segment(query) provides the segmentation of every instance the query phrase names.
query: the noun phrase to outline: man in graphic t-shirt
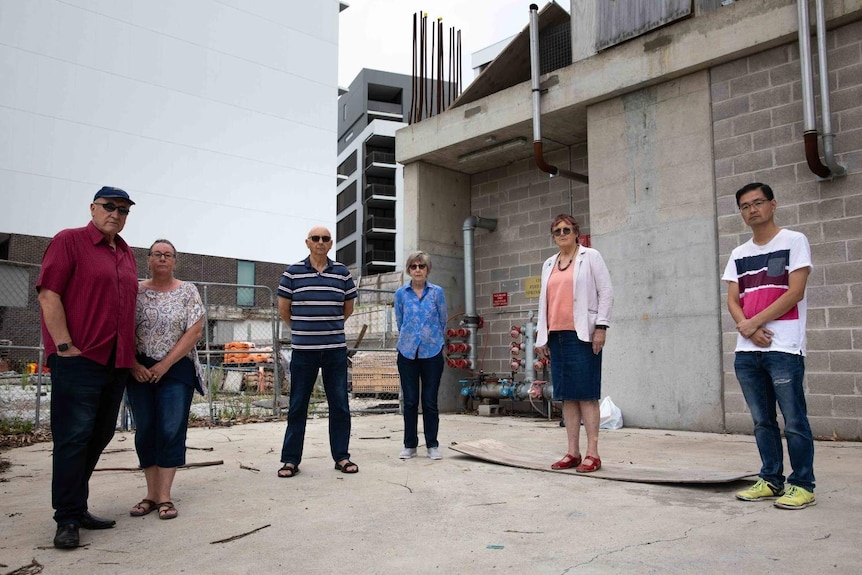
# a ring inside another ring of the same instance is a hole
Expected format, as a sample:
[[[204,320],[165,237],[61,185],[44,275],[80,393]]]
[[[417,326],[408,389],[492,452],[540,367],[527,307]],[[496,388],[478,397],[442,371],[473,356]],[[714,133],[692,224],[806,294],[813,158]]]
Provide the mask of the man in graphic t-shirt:
[[[722,278],[728,284],[727,305],[738,332],[735,359],[735,372],[753,419],[755,437],[762,463],[758,481],[750,488],[737,493],[736,498],[747,501],[775,499],[774,506],[785,509],[801,509],[815,504],[813,461],[814,448],[803,389],[806,347],[806,284],[812,265],[808,240],[803,234],[778,227],[774,221],[776,203],[772,189],[767,184],[751,183],[736,192],[736,200],[743,219],[753,232],[752,239],[733,250]],[[780,407],[784,420],[784,430],[792,471],[787,480],[789,487],[784,490],[783,450],[775,403]]]

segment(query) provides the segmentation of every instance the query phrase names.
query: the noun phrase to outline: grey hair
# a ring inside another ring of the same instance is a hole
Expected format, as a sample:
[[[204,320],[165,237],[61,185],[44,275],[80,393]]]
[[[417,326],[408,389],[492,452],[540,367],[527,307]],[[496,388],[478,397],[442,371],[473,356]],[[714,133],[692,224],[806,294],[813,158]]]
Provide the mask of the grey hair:
[[[422,263],[426,265],[426,270],[430,273],[432,267],[430,257],[428,254],[422,251],[418,251],[410,254],[407,258],[405,265],[405,270],[408,271],[410,266],[415,263]]]

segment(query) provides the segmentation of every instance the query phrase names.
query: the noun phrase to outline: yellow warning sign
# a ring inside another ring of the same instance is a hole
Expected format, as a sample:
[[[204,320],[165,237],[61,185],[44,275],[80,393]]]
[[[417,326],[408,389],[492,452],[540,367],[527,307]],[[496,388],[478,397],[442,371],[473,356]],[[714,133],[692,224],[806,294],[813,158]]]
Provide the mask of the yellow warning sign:
[[[537,298],[540,296],[541,280],[541,276],[535,276],[533,277],[529,277],[524,279],[524,289],[526,298]]]

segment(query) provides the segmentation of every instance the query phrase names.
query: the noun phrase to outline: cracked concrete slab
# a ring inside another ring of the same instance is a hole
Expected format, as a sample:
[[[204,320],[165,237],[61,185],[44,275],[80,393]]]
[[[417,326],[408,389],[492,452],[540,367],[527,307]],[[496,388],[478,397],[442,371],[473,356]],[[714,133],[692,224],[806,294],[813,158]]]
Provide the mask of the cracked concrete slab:
[[[577,573],[858,573],[860,558],[862,491],[862,443],[818,442],[815,449],[818,506],[798,511],[777,510],[769,502],[749,503],[736,500],[732,494],[750,482],[685,487],[595,480],[571,474],[548,473],[484,463],[445,449],[443,461],[428,460],[421,445],[417,459],[398,460],[403,426],[399,415],[354,416],[351,453],[361,472],[352,476],[336,472],[328,452],[327,420],[309,420],[302,474],[290,479],[276,478],[284,422],[189,430],[188,445],[213,451],[189,450],[188,462],[222,460],[225,464],[179,471],[173,492],[179,518],[161,522],[155,514],[132,519],[127,512],[145,494],[141,471],[97,471],[91,482],[90,511],[119,521],[113,530],[81,532],[82,548],[63,552],[50,547],[54,531],[50,505],[51,444],[39,444],[3,453],[11,464],[0,485],[0,570],[3,574],[38,560],[46,573],[134,574],[195,572],[212,574],[273,573],[487,573],[495,571],[548,574]],[[627,428],[601,432],[600,453],[604,462],[630,465],[759,468],[753,437]],[[491,437],[518,449],[549,455],[548,465],[565,452],[565,430],[545,419],[441,415],[440,445]],[[133,467],[137,464],[131,433],[118,433],[100,462],[100,467]]]

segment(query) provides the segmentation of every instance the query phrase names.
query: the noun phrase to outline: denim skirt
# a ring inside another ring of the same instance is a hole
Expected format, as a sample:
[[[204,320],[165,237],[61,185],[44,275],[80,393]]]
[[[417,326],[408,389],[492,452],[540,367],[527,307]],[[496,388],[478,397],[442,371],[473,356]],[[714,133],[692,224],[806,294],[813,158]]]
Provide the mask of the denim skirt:
[[[592,343],[581,341],[575,331],[551,331],[549,335],[548,343],[553,390],[553,400],[558,401],[586,401],[599,400],[601,396],[601,374],[602,352],[594,354],[592,348]]]

